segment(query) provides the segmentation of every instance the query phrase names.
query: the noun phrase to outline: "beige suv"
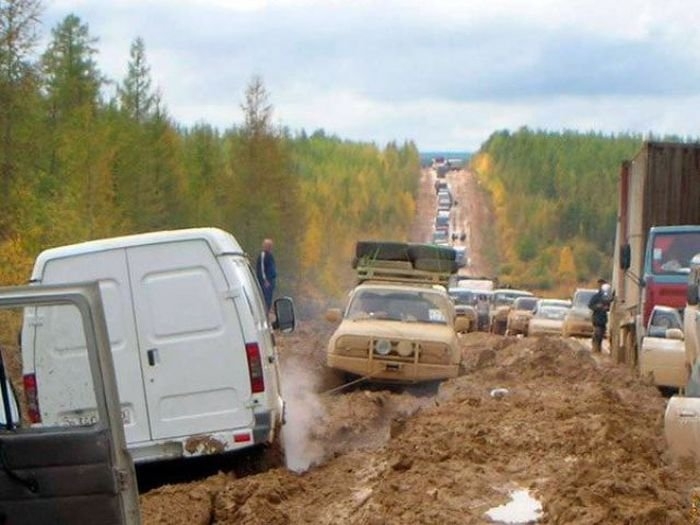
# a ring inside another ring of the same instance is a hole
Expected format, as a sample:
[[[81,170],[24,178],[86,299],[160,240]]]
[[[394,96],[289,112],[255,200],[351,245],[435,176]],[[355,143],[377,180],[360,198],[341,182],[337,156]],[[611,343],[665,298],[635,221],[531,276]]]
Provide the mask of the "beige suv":
[[[506,332],[508,317],[514,302],[518,297],[534,297],[532,293],[528,291],[507,288],[505,289],[498,289],[493,291],[492,300],[492,304],[490,312],[490,332],[497,334],[504,335]]]
[[[527,335],[528,331],[529,323],[533,316],[536,308],[538,299],[535,297],[526,296],[516,298],[508,314],[505,335],[516,335],[520,334]]]
[[[447,283],[455,265],[448,263],[446,267],[440,262],[427,263],[425,257],[414,258],[409,255],[403,260],[364,259],[356,263],[360,283],[352,290],[345,312],[329,311],[327,318],[341,322],[327,345],[327,365],[331,368],[379,382],[400,382],[405,383],[443,379],[458,376],[461,359],[457,331],[467,331],[469,320],[456,316],[455,307],[447,292]],[[453,249],[421,246],[417,253],[424,255],[432,250],[441,257],[453,257]],[[434,270],[422,270],[417,268],[434,268]]]
[[[588,289],[580,288],[575,291],[572,300],[572,306],[567,313],[565,317],[562,330],[564,337],[589,337],[593,335],[592,313],[588,305],[589,301],[597,291],[596,289]]]

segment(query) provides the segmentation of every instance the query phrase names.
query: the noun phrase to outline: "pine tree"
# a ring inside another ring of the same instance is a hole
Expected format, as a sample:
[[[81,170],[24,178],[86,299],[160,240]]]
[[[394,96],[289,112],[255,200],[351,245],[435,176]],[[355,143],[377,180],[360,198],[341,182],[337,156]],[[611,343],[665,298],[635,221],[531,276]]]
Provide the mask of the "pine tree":
[[[6,235],[16,222],[16,210],[21,203],[10,198],[18,189],[13,187],[20,177],[29,178],[27,166],[35,158],[36,136],[31,135],[36,121],[34,109],[38,93],[36,69],[31,59],[38,37],[37,33],[41,4],[39,0],[4,0],[0,5],[0,210],[4,210],[0,218],[0,235]]]
[[[143,39],[139,37],[132,43],[130,51],[130,60],[128,66],[128,73],[121,86],[118,87],[118,93],[121,109],[131,118],[141,123],[152,117],[155,109],[159,104],[160,96],[152,90],[151,84],[150,69],[146,61],[145,46]]]

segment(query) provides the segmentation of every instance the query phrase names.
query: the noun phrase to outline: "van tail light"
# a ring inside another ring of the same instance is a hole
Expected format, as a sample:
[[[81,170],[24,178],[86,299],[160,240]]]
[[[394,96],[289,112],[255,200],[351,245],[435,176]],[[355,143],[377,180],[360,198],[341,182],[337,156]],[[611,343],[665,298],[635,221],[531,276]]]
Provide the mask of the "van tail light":
[[[23,383],[27,404],[28,416],[31,423],[41,423],[41,417],[39,408],[37,383],[35,374],[25,374],[23,377]]]
[[[251,388],[252,393],[259,393],[264,392],[265,388],[262,361],[259,347],[257,343],[246,343],[245,347],[247,356]]]

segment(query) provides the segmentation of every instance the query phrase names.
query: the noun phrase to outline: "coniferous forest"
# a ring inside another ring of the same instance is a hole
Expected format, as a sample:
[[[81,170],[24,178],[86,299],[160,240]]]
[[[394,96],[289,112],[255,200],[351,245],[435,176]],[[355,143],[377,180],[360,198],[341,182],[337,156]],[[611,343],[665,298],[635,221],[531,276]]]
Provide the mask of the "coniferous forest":
[[[642,146],[643,137],[632,135],[606,135],[595,133],[533,131],[526,127],[514,132],[502,131],[493,133],[472,158],[471,165],[492,196],[500,244],[500,275],[506,282],[545,290],[556,288],[572,289],[578,283],[591,284],[600,276],[610,278],[618,201],[618,179],[621,162],[632,158]]]
[[[41,4],[39,0],[11,0],[0,4],[0,271],[0,285],[27,282],[35,256],[45,248],[97,238],[164,229],[215,225],[234,234],[245,250],[254,257],[264,237],[273,237],[280,272],[279,293],[340,294],[351,278],[350,259],[355,241],[361,237],[405,237],[415,209],[414,200],[420,173],[419,153],[412,143],[384,146],[344,141],[319,130],[310,135],[273,126],[273,106],[261,78],[253,76],[247,86],[231,86],[232,91],[241,93],[244,121],[221,131],[204,123],[187,128],[171,119],[160,91],[153,86],[144,41],[137,37],[124,52],[130,58],[123,79],[107,79],[97,67],[98,39],[77,15],[69,15],[52,29],[46,49],[37,49]]]

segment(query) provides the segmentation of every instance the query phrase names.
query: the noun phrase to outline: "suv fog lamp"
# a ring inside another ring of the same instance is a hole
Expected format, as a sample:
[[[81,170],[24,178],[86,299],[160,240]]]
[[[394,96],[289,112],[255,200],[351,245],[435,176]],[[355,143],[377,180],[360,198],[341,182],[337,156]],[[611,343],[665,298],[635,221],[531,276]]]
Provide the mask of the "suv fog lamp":
[[[381,339],[376,342],[375,347],[375,352],[380,355],[385,356],[389,354],[391,350],[391,343],[385,339]]]

